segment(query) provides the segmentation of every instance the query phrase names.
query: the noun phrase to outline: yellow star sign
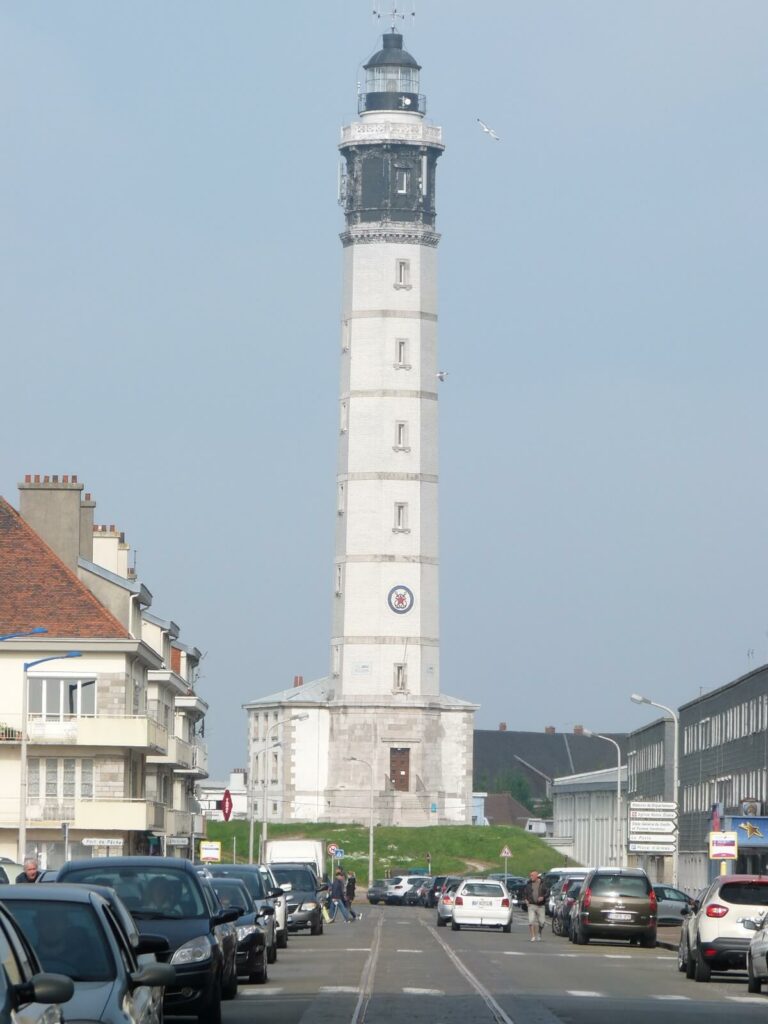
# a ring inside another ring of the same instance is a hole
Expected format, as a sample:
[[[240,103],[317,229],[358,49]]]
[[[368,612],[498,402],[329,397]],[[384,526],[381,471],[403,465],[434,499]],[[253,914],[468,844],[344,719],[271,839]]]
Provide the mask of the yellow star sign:
[[[749,822],[741,822],[738,827],[746,832],[746,838],[749,839],[756,837],[763,838],[763,835],[759,827]]]

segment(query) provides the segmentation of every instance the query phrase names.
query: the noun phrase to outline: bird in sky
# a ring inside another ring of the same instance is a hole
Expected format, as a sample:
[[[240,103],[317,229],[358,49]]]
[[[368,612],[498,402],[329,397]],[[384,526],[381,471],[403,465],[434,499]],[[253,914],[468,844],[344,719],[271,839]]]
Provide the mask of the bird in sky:
[[[490,137],[496,141],[501,141],[500,138],[494,130],[479,118],[476,118],[483,132],[487,133]]]
[[[444,382],[448,375],[448,371],[440,370],[435,374],[439,382]]]

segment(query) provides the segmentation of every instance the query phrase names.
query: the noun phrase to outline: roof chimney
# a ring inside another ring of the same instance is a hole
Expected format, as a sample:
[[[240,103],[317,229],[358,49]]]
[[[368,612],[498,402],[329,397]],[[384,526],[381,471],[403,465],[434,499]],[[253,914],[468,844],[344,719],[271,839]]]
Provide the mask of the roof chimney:
[[[293,687],[296,688],[303,686],[303,675],[295,675],[293,682]]]
[[[573,726],[573,735],[584,735],[584,729],[583,725],[578,724]]]
[[[507,731],[507,723],[505,722],[500,722],[498,727],[498,731],[503,732]]]
[[[80,503],[80,534],[79,549],[80,557],[89,562],[93,562],[93,534],[95,501],[93,501],[90,493],[85,493]]]
[[[553,726],[547,726],[544,730],[545,734],[550,735],[554,735],[556,732],[556,728]]]
[[[80,507],[83,485],[77,482],[77,476],[67,475],[60,479],[58,475],[44,476],[42,482],[39,475],[35,475],[32,481],[27,474],[19,486],[19,510],[22,517],[28,524],[54,551],[71,570],[76,571],[78,558],[81,552],[81,516]]]

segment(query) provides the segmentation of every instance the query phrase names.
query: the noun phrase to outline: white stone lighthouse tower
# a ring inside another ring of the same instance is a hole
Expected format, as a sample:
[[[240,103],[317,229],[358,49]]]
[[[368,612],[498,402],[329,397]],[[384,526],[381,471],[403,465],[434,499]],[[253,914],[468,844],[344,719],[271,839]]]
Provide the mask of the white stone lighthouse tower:
[[[440,694],[438,547],[438,428],[436,166],[443,149],[441,128],[425,123],[426,100],[419,90],[419,65],[403,47],[403,37],[393,30],[383,36],[383,47],[365,64],[365,91],[359,95],[359,119],[342,128],[340,198],[344,211],[341,358],[331,670],[328,677],[276,693],[248,703],[251,774],[258,784],[252,799],[256,813],[269,819],[355,822],[418,825],[471,821],[473,724],[476,705]],[[264,784],[264,808],[257,794]]]

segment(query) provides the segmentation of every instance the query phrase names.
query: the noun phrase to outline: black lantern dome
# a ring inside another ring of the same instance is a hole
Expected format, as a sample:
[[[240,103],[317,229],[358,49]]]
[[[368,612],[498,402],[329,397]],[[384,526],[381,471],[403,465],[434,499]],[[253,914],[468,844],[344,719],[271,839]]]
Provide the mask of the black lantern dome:
[[[421,68],[411,54],[403,49],[403,35],[392,31],[383,35],[383,48],[373,55],[364,66],[366,73],[366,92],[360,96],[359,113],[375,111],[395,111],[413,113],[423,116],[426,111],[426,98],[419,93],[419,73]]]

